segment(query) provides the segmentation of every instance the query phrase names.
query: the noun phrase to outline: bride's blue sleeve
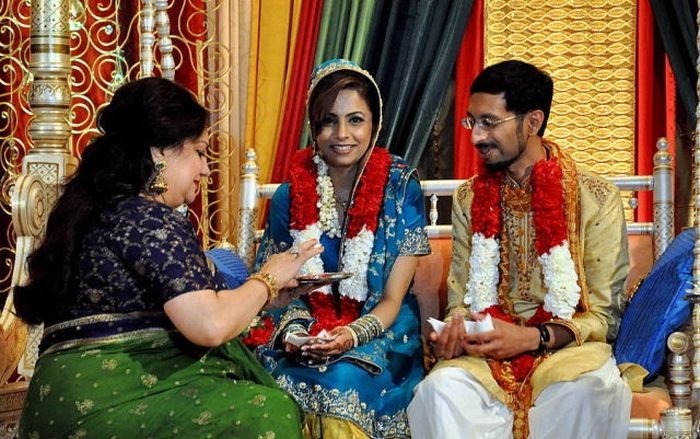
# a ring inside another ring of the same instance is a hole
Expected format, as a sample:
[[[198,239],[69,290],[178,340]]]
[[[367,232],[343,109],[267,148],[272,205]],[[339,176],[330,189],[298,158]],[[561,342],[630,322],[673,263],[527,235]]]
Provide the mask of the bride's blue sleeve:
[[[400,244],[399,255],[411,255],[416,256],[430,254],[430,247],[427,235],[425,231],[426,220],[425,219],[425,199],[418,179],[414,172],[409,178],[406,184],[405,191],[401,205],[400,214],[401,230],[404,230],[403,238]]]
[[[289,185],[290,184],[286,183],[279,186],[272,198],[268,211],[268,217],[263,237],[256,254],[255,266],[254,270],[257,271],[264,262],[268,259],[270,255],[286,251],[291,245],[293,241],[289,232],[289,225],[290,219],[289,212],[290,208]]]

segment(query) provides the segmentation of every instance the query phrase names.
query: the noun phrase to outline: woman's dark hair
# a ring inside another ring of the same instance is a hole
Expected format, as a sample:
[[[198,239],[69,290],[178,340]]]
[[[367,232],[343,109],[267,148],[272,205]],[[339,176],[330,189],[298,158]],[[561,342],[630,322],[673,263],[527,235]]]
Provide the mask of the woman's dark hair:
[[[339,93],[343,90],[355,90],[366,102],[369,107],[372,114],[372,139],[379,128],[380,108],[380,98],[376,88],[367,77],[357,72],[350,70],[340,70],[329,74],[321,79],[313,90],[309,99],[309,118],[313,138],[315,138],[323,126],[323,122],[328,115]]]
[[[37,324],[62,315],[66,307],[74,260],[86,231],[96,224],[103,209],[120,199],[145,192],[155,173],[150,147],[181,148],[185,141],[199,137],[207,127],[208,112],[197,101],[189,91],[171,81],[160,78],[145,78],[125,84],[116,91],[110,103],[99,112],[97,122],[101,134],[92,140],[83,152],[81,161],[75,173],[68,181],[48,219],[45,239],[28,259],[29,284],[14,288],[14,304],[17,315],[29,324]]]
[[[517,60],[508,60],[490,66],[483,70],[477,77],[470,88],[470,94],[478,93],[499,94],[503,93],[506,104],[506,110],[519,114],[524,114],[533,110],[542,110],[544,114],[543,124],[538,132],[539,137],[544,134],[550,112],[553,95],[553,81],[547,73],[528,63]]]

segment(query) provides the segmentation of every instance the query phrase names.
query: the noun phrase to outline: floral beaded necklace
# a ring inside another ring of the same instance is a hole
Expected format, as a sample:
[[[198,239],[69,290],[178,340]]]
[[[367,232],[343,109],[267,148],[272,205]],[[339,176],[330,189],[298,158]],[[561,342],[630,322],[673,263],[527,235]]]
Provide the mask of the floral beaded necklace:
[[[342,269],[354,274],[350,278],[342,280],[339,285],[339,295],[364,303],[368,295],[367,272],[380,212],[391,161],[391,157],[384,148],[374,148],[369,158],[354,196],[346,213],[348,227],[342,244],[343,248],[341,263]],[[333,184],[328,174],[328,167],[321,157],[314,154],[310,147],[297,154],[291,170],[291,179],[290,234],[294,241],[293,245],[297,245],[309,239],[319,239],[324,232],[331,238],[342,237],[337,215]],[[324,272],[324,266],[321,257],[317,255],[307,261],[300,270],[300,274],[320,274]],[[320,293],[331,294],[330,285],[319,289]]]

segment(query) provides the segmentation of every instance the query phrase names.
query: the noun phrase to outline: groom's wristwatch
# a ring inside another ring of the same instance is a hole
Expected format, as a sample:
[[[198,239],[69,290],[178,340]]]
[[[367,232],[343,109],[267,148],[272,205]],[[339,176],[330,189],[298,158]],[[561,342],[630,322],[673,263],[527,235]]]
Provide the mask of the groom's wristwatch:
[[[537,351],[544,351],[548,349],[551,338],[551,335],[546,325],[542,324],[537,326],[540,334],[540,343]]]

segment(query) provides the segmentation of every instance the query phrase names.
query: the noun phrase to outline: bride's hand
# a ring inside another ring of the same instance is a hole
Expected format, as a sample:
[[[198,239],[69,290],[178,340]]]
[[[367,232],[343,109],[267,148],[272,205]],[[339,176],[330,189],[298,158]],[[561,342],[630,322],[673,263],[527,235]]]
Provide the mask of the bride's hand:
[[[339,355],[353,348],[354,342],[349,328],[345,326],[340,326],[331,330],[330,334],[335,337],[330,341],[322,343],[307,344],[302,349],[310,355],[322,358],[328,358],[332,356]]]

